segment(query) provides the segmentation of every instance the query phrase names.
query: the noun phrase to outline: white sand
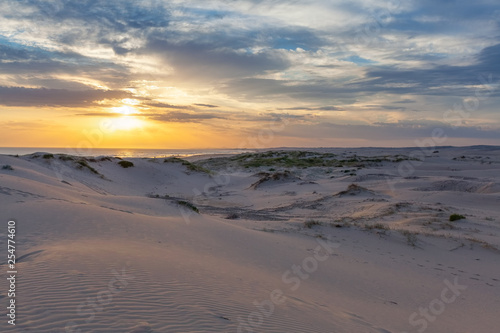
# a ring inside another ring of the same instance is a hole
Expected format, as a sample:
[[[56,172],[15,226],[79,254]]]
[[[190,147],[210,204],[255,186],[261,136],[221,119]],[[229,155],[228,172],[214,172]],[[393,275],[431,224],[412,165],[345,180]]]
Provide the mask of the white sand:
[[[3,308],[0,332],[325,332],[464,332],[497,333],[500,322],[500,253],[499,221],[500,203],[500,150],[492,147],[440,148],[420,156],[424,163],[412,163],[416,171],[401,173],[401,163],[384,162],[365,167],[288,168],[291,173],[283,177],[285,168],[218,169],[213,175],[188,170],[184,164],[129,158],[136,166],[126,169],[119,166],[116,159],[87,163],[103,177],[85,167],[80,170],[75,162],[44,158],[0,156],[0,166],[11,165],[14,170],[0,170],[1,254],[1,271],[6,273],[6,246],[7,220],[17,221],[18,262],[16,327],[9,327]],[[322,149],[346,157],[418,154],[419,149]],[[201,215],[177,203],[179,199],[189,201],[199,208]],[[1,283],[0,298],[7,304],[8,283]],[[455,212],[467,218],[452,223],[447,219]],[[308,228],[303,223],[313,221],[319,223]],[[271,176],[256,175],[266,170]],[[352,182],[360,186],[348,188]]]

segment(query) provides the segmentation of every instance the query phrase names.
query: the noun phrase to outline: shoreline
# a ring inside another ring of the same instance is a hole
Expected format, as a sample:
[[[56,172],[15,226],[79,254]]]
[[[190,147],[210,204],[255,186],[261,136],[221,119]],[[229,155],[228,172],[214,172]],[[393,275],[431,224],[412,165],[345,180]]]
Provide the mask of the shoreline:
[[[89,149],[67,148],[20,147],[0,147],[0,155],[20,155],[20,156],[39,153],[66,154],[85,157],[114,156],[136,158],[160,158],[177,156],[178,157],[187,157],[212,155],[216,156],[223,155],[231,155],[243,153],[251,153],[271,151],[300,151],[323,152],[358,151],[362,152],[377,151],[385,151],[392,152],[396,151],[440,149],[447,149],[492,150],[500,150],[500,145],[474,145],[470,146],[443,146],[421,147],[417,146],[411,147],[282,147],[260,148],[221,148],[199,149],[167,149],[115,148],[93,148]]]

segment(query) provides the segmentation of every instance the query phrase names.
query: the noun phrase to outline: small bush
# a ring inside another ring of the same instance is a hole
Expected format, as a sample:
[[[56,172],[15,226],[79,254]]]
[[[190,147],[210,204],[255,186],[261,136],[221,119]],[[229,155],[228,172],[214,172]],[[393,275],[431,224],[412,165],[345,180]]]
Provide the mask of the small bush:
[[[99,175],[99,172],[88,164],[85,159],[80,159],[82,160],[77,161],[78,167],[80,169],[86,168],[90,170],[93,173]]]
[[[63,161],[67,161],[74,160],[74,157],[69,155],[61,155],[60,154],[59,159]]]
[[[364,224],[364,228],[367,230],[377,229],[380,230],[387,230],[391,229],[387,226],[381,223],[375,223],[377,224],[365,225]]]
[[[449,221],[455,221],[463,219],[466,219],[466,217],[462,215],[458,214],[452,214],[451,216],[450,214]]]
[[[179,163],[186,167],[189,171],[198,172],[209,174],[213,173],[209,170],[200,166],[183,159],[175,157],[170,157],[165,159],[164,158],[164,163]]]
[[[314,220],[310,220],[305,222],[304,223],[304,227],[311,229],[313,226],[322,225],[322,223],[318,221]]]
[[[211,174],[211,171],[207,169],[192,163],[188,161],[184,161],[183,160],[182,165],[186,166],[188,170],[195,172],[199,172],[209,174]]]
[[[226,219],[233,220],[238,219],[240,216],[236,213],[233,213],[229,214],[227,217],[226,215]]]
[[[124,168],[134,167],[134,164],[131,162],[123,160],[123,161],[118,162],[118,164]]]
[[[10,165],[3,165],[2,168],[2,170],[10,170],[10,171],[14,170],[12,166]]]
[[[164,159],[163,163],[182,163],[185,161],[181,159],[176,157],[171,157]]]
[[[54,157],[54,155],[52,154],[44,154],[42,157],[45,159],[53,159]]]
[[[416,246],[418,239],[415,233],[413,233],[407,230],[403,230],[402,232],[401,230],[401,234],[407,238],[407,244],[413,247],[417,247]]]
[[[199,213],[199,209],[191,203],[186,201],[178,200],[180,201],[177,201],[178,204],[185,207],[190,209],[197,213]]]
[[[150,193],[145,195],[150,198],[168,199],[170,198],[170,196],[166,194],[162,196],[158,194]]]

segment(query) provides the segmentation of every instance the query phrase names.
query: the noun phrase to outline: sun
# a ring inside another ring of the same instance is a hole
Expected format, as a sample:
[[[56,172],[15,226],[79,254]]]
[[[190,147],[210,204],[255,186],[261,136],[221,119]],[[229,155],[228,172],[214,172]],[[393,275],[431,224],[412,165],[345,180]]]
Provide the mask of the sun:
[[[118,113],[124,115],[130,115],[140,113],[134,107],[127,105],[122,105],[124,106],[116,107],[112,108],[111,110],[116,113]]]
[[[121,115],[112,119],[111,122],[112,128],[115,130],[130,130],[143,127],[144,123],[143,120],[139,119],[136,115],[139,115],[140,113],[138,110],[131,106],[127,105],[122,105],[122,106],[110,108],[113,112],[113,113]]]

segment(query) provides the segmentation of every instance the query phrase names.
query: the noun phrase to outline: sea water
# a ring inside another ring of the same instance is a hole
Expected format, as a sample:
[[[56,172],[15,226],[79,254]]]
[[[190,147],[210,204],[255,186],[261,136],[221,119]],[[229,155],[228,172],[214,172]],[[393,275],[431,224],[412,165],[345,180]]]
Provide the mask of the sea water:
[[[70,148],[50,148],[36,147],[28,148],[24,147],[20,148],[12,147],[0,147],[0,154],[11,155],[25,155],[37,152],[42,152],[56,154],[66,154],[80,156],[110,156],[134,158],[160,158],[176,156],[179,157],[185,157],[199,155],[235,154],[253,152],[255,150],[241,149],[149,149],[105,148],[82,149]]]

